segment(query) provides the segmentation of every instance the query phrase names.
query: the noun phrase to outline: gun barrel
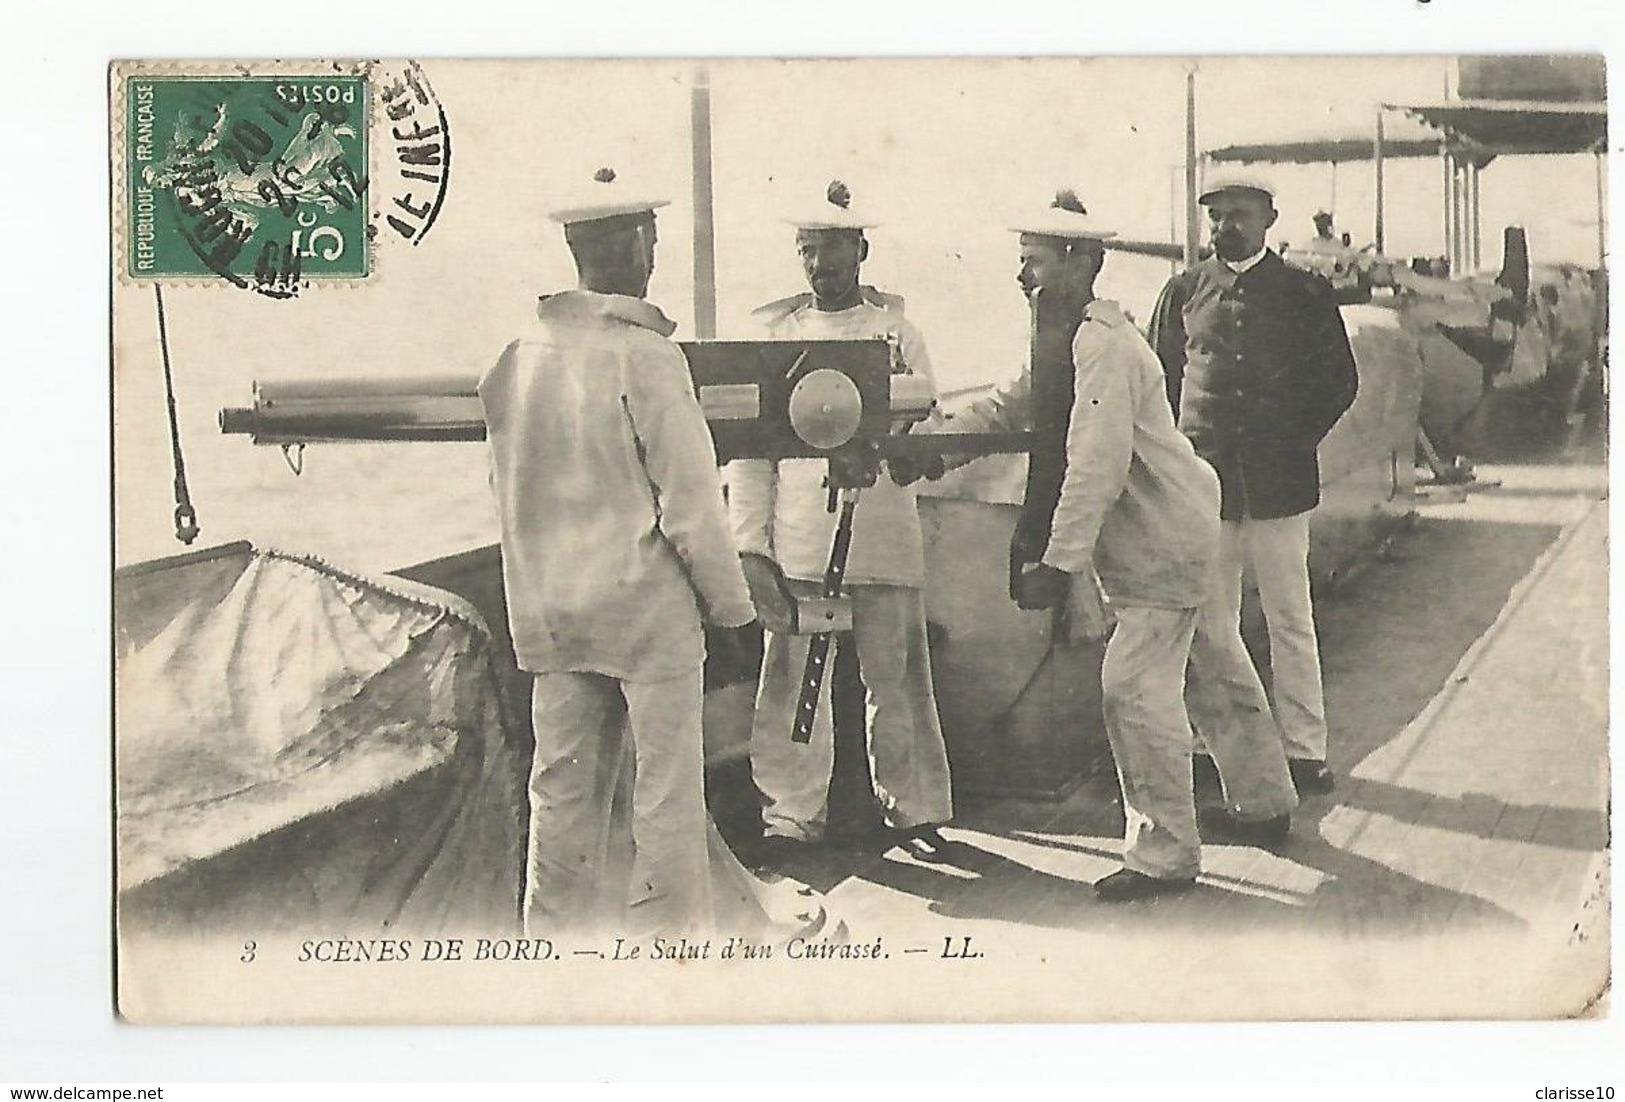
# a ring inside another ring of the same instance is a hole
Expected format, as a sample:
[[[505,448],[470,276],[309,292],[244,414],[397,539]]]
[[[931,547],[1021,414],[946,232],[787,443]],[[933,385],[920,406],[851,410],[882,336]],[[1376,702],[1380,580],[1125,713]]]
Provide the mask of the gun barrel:
[[[446,375],[405,377],[286,379],[255,384],[252,406],[221,409],[218,420],[222,433],[250,436],[256,444],[431,441],[436,442],[480,441],[486,438],[484,412],[474,375]],[[684,348],[695,367],[697,399],[712,431],[719,460],[832,456],[837,449],[817,446],[797,433],[784,398],[793,390],[781,366],[763,361],[765,356],[785,357],[798,348],[772,342],[717,342]],[[825,361],[859,373],[849,377],[865,381],[851,391],[855,429],[884,455],[984,454],[1028,449],[1021,433],[995,443],[993,437],[887,435],[927,418],[937,403],[934,388],[926,377],[886,372],[888,350],[882,341],[809,343]],[[790,357],[791,368],[806,357]]]
[[[268,399],[261,388],[254,407],[221,409],[218,422],[223,433],[249,435],[258,444],[406,441],[479,441],[485,439],[486,429],[479,398],[455,395],[413,394],[392,395],[368,385],[358,397],[344,394],[341,380],[334,380],[324,396],[278,386],[278,396]]]
[[[254,433],[256,413],[252,408],[228,407],[220,410],[218,417],[220,429],[223,434],[249,435]]]
[[[419,376],[391,376],[363,378],[343,376],[309,377],[261,381],[255,384],[255,402],[268,406],[290,403],[337,401],[345,402],[376,398],[392,401],[405,398],[478,398],[478,377],[472,374],[439,374]]]

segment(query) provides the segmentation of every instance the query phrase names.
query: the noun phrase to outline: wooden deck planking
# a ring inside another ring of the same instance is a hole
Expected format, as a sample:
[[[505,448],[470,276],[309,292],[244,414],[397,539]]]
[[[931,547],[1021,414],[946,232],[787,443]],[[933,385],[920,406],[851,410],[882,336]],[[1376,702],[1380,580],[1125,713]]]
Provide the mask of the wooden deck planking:
[[[855,863],[831,893],[851,922],[939,924],[943,932],[988,924],[1107,934],[1144,929],[1147,921],[1196,930],[1257,925],[1345,938],[1402,936],[1427,929],[1469,930],[1484,923],[1545,930],[1595,896],[1606,865],[1605,789],[1606,679],[1571,673],[1576,656],[1606,654],[1606,614],[1594,597],[1606,583],[1606,507],[1577,493],[1548,500],[1528,495],[1482,508],[1479,494],[1459,508],[1496,523],[1567,524],[1565,532],[1510,594],[1499,615],[1476,622],[1489,628],[1435,695],[1410,721],[1391,707],[1400,729],[1334,742],[1334,764],[1346,763],[1334,794],[1306,800],[1295,817],[1293,836],[1278,853],[1220,843],[1205,846],[1202,884],[1190,894],[1125,906],[1099,904],[1089,884],[1118,866],[1122,819],[1113,774],[1100,769],[1060,801],[1001,800],[972,805],[945,833],[958,848],[953,868],[915,861],[897,852]],[[1335,648],[1326,664],[1329,698],[1352,691],[1351,679],[1370,685],[1374,672],[1341,661]],[[1424,640],[1431,627],[1427,608],[1388,608],[1379,623],[1401,614]],[[1380,641],[1367,640],[1352,651],[1381,653]]]

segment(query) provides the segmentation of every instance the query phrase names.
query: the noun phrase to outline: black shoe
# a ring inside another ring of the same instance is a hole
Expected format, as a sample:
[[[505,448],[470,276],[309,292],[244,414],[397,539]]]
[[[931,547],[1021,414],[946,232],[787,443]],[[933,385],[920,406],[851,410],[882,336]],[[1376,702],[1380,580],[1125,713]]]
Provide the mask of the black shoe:
[[[1159,878],[1124,868],[1102,878],[1093,885],[1096,896],[1103,902],[1122,902],[1187,891],[1195,886],[1195,878]]]
[[[1288,764],[1293,784],[1300,795],[1322,795],[1332,792],[1335,786],[1334,776],[1323,761],[1312,759],[1289,759]]]
[[[1290,833],[1291,817],[1289,813],[1262,820],[1243,820],[1227,809],[1218,808],[1203,814],[1202,828],[1204,833],[1214,833],[1221,836],[1218,840],[1241,843],[1271,850],[1285,843]]]
[[[810,857],[815,849],[815,844],[804,840],[780,835],[767,835],[757,843],[751,866],[755,871],[763,873],[785,873]]]

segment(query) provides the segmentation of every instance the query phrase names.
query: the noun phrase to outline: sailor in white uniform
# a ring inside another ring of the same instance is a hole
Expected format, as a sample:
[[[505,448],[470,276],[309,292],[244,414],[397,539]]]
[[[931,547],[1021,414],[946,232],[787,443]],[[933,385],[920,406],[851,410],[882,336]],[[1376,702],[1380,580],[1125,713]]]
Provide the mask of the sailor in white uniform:
[[[949,768],[932,685],[926,632],[923,543],[914,493],[883,476],[858,499],[845,582],[853,600],[853,636],[866,697],[868,749],[875,794],[895,838],[922,856],[940,855],[943,842],[933,829],[953,816]],[[867,220],[851,207],[849,190],[837,180],[811,212],[788,220],[796,227],[796,244],[811,291],[763,305],[751,317],[767,338],[804,340],[895,339],[907,372],[931,378],[930,360],[919,332],[903,314],[902,300],[859,283],[859,268],[868,255]],[[809,640],[768,632],[751,739],[752,774],[765,799],[764,828],[770,850],[823,840],[834,751],[828,677],[824,684],[810,743],[798,744],[791,737]],[[837,519],[828,509],[827,462],[820,459],[738,460],[728,464],[729,507],[735,538],[749,573],[764,559],[775,562],[799,593],[815,595],[824,576]]]
[[[509,618],[518,665],[534,675],[532,711],[536,745],[529,785],[530,816],[524,923],[532,935],[599,926],[641,934],[710,931],[730,904],[708,866],[709,821],[704,801],[702,738],[703,624],[742,627],[755,617],[728,524],[712,441],[682,352],[668,339],[676,327],[645,297],[654,262],[655,210],[667,201],[629,192],[601,169],[589,194],[552,212],[576,260],[579,287],[542,298],[534,330],[510,344],[479,384],[492,453]],[[610,812],[628,753],[632,760],[630,870],[609,871]]]
[[[1226,803],[1214,822],[1239,840],[1275,845],[1285,837],[1297,799],[1265,696],[1232,616],[1226,619],[1219,596],[1219,479],[1174,425],[1160,362],[1119,305],[1093,295],[1109,232],[1091,221],[1070,192],[1062,192],[1054,205],[1021,220],[1021,285],[1030,294],[1041,288],[1069,303],[1078,328],[1071,343],[1072,405],[1064,430],[1064,474],[1036,567],[1024,579],[1023,607],[1042,608],[1065,604],[1081,634],[1103,634],[1111,623],[1098,595],[1103,591],[1117,624],[1106,647],[1101,676],[1105,727],[1120,778],[1126,820],[1123,867],[1095,884],[1102,901],[1123,901],[1190,888],[1200,869],[1200,841],[1193,790],[1191,713],[1196,716],[1221,775]],[[1030,369],[1013,383],[949,420],[953,432],[1025,429],[1035,424],[1034,381]],[[1185,708],[1187,663],[1191,714]]]

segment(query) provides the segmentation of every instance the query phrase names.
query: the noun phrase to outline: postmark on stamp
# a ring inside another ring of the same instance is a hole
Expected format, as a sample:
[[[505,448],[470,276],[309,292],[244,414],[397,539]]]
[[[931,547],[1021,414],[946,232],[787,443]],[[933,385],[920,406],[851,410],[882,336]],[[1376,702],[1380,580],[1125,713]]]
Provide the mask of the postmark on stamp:
[[[127,200],[122,211],[124,273],[136,280],[217,279],[274,298],[291,298],[310,282],[364,279],[370,271],[368,179],[370,79],[366,69],[311,75],[185,75],[131,74],[124,75],[121,159]]]
[[[383,224],[389,231],[416,246],[423,242],[436,222],[446,197],[451,168],[451,135],[446,113],[421,66],[415,60],[395,65],[385,64],[377,71],[381,115],[379,119],[380,143],[388,147],[389,156],[380,158],[380,181],[376,188]]]

